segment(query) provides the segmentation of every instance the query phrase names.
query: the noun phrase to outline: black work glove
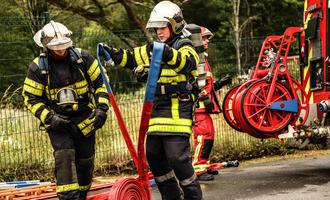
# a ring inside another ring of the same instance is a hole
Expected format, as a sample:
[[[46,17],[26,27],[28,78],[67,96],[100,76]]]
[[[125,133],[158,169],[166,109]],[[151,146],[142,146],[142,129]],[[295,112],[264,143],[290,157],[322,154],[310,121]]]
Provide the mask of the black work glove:
[[[147,65],[140,65],[138,66],[133,69],[133,73],[135,77],[136,77],[139,82],[147,82],[148,75],[149,71],[149,66]]]
[[[207,113],[211,113],[212,112],[214,108],[214,104],[211,99],[207,96],[207,98],[205,98],[203,102],[204,102],[205,110]]]
[[[114,62],[116,64],[120,63],[121,61],[122,55],[121,50],[118,50],[112,47],[113,46],[108,46],[107,44],[103,43],[100,45],[103,47],[104,51],[105,51],[109,54],[111,58]],[[104,53],[101,49],[99,52],[99,56],[103,56],[104,58]]]
[[[94,123],[93,121],[93,125],[95,129],[95,130],[100,128],[105,124],[107,117],[107,113],[103,110],[98,108],[98,110],[97,108],[93,114],[92,114],[91,118],[95,116]]]
[[[232,84],[232,79],[230,75],[228,73],[227,75],[214,83],[214,88],[216,91],[220,89],[224,86],[230,84]]]
[[[164,44],[164,48],[162,57],[162,61],[166,63],[172,59],[173,57],[173,52],[171,47],[169,47],[165,42]],[[149,54],[152,55],[153,47],[153,43],[151,43],[147,45],[147,51],[151,53]]]
[[[162,58],[163,62],[167,63],[169,61],[173,58],[173,52],[171,47],[169,47],[166,43],[164,46],[163,54]]]
[[[47,130],[60,131],[67,130],[70,126],[71,121],[70,120],[68,117],[56,114],[51,114],[45,121],[45,123],[49,125],[49,128]]]

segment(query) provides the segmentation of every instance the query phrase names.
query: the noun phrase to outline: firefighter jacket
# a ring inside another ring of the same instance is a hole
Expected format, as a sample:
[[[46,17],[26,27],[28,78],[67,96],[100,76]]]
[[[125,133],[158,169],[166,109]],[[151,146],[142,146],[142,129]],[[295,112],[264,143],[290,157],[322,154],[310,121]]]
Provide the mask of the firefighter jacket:
[[[157,85],[157,89],[155,97],[147,134],[160,135],[190,135],[192,132],[192,116],[194,100],[189,81],[194,81],[197,77],[197,66],[199,62],[199,58],[190,40],[181,36],[175,36],[173,39],[166,43],[169,47],[172,55],[169,61],[165,63],[163,61]],[[116,64],[117,64],[121,67],[126,67],[133,69],[139,66],[148,66],[150,63],[150,52],[149,45],[143,45],[145,46],[137,47],[132,51],[121,49],[116,50],[111,56]]]
[[[96,59],[85,50],[77,49],[81,57],[79,64],[75,59],[74,61],[69,53],[64,59],[56,59],[49,53],[46,57],[42,55],[34,59],[30,65],[24,82],[23,91],[24,103],[30,112],[39,119],[44,127],[49,128],[49,125],[46,119],[47,119],[54,113],[69,117],[72,122],[77,125],[84,135],[86,135],[94,130],[93,123],[93,118],[89,117],[95,108],[96,107],[105,111],[108,111],[108,101],[106,89],[102,79],[99,67]],[[62,88],[67,88],[74,91],[76,94],[76,102],[75,109],[68,111],[62,108],[58,103],[58,93]],[[46,66],[41,66],[46,62],[48,62],[46,74],[42,69]],[[95,106],[92,102],[92,96],[95,97]]]
[[[222,112],[221,111],[221,110],[218,99],[217,98],[214,86],[214,79],[212,74],[212,70],[210,65],[208,61],[208,57],[206,53],[205,54],[205,70],[207,74],[206,83],[204,90],[201,95],[207,95],[207,96],[211,101],[212,102],[214,107],[212,110],[213,111],[206,111],[205,107],[204,100],[199,100],[196,106],[195,111],[197,113],[210,113],[214,114]]]

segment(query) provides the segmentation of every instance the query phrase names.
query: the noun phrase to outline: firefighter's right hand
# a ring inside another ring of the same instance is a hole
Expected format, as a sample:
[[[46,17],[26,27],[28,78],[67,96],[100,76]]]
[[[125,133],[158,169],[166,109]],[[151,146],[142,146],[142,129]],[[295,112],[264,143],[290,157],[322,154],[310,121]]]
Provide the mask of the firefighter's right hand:
[[[149,65],[140,65],[138,66],[133,69],[133,73],[135,77],[136,77],[139,82],[146,82],[147,80],[148,75],[149,71]]]
[[[56,131],[60,131],[69,127],[71,122],[69,118],[68,117],[56,114],[52,114],[46,121],[46,123],[49,122],[49,129]]]

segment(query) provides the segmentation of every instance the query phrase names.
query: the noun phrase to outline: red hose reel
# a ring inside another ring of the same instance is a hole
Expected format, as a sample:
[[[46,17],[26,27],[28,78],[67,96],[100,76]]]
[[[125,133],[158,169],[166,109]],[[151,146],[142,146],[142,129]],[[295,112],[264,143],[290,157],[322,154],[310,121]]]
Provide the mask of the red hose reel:
[[[248,81],[231,89],[225,97],[223,104],[223,110],[224,118],[231,127],[238,131],[245,132],[254,137],[259,138],[265,138],[276,137],[285,130],[288,125],[296,126],[299,124],[304,124],[307,118],[309,112],[308,99],[307,95],[300,83],[290,75],[287,65],[287,58],[290,47],[290,45],[296,41],[294,34],[302,32],[304,28],[298,27],[288,27],[283,36],[268,36],[263,43],[262,47],[255,70],[252,72]]]

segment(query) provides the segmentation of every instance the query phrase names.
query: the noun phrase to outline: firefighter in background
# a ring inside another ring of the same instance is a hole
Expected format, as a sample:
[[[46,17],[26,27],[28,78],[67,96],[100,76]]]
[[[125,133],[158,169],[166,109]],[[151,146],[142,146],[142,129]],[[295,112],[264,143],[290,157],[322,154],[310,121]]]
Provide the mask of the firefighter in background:
[[[24,82],[23,91],[24,102],[29,111],[39,119],[47,131],[54,151],[55,165],[56,189],[57,194],[60,200],[85,200],[91,184],[94,165],[95,143],[95,131],[103,126],[107,118],[108,100],[105,86],[103,82],[97,62],[87,51],[73,47],[70,35],[73,33],[62,24],[57,22],[51,21],[35,34],[34,39],[37,45],[43,48],[43,53],[33,60],[30,65]],[[95,103],[92,102],[92,95],[94,99]]]
[[[192,166],[189,137],[192,133],[192,119],[194,99],[191,82],[194,82],[197,76],[197,66],[199,62],[199,58],[190,40],[186,37],[190,33],[184,28],[186,23],[183,17],[181,9],[175,4],[169,1],[162,1],[155,6],[150,15],[146,28],[154,30],[158,37],[159,41],[165,44],[162,60],[162,64],[157,86],[151,117],[147,134],[146,149],[147,160],[163,200],[177,200],[181,199],[198,200],[202,199],[202,192],[196,175]],[[132,69],[140,82],[147,79],[152,49],[152,45],[150,44],[134,48],[133,52],[125,49],[117,49],[104,45],[104,49],[109,52],[116,65],[123,67]]]
[[[200,94],[199,100],[195,109],[195,116],[193,129],[194,133],[194,150],[193,167],[198,174],[199,172],[198,179],[202,181],[210,181],[214,179],[214,175],[219,173],[215,170],[207,170],[210,165],[209,157],[214,143],[214,131],[215,133],[213,122],[210,114],[217,114],[221,112],[218,100],[217,100],[215,92],[225,85],[231,83],[231,77],[227,76],[215,82],[212,75],[212,70],[210,65],[208,61],[208,55],[205,51],[205,70],[207,74],[206,85],[204,89]],[[209,41],[213,36],[212,32],[205,27],[201,27],[201,31],[203,43],[205,50],[209,49],[208,48]]]

